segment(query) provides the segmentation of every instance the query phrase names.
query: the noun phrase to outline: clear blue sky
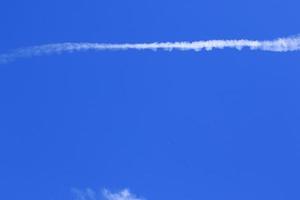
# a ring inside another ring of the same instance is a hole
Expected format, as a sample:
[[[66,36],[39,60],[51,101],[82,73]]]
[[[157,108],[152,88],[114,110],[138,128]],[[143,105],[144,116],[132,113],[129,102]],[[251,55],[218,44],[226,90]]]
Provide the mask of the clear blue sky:
[[[2,200],[72,200],[70,188],[106,188],[117,190],[127,187],[148,200],[295,200],[300,198],[300,105],[299,52],[279,53],[229,50],[207,52],[154,52],[150,51],[96,52],[79,53],[23,59],[0,67],[0,192]],[[251,39],[268,39],[300,33],[300,2],[296,0],[229,0],[225,1],[209,0],[142,0],[88,0],[84,1],[64,0],[1,0],[0,5],[0,53],[19,47],[60,42],[141,42],[244,38]]]

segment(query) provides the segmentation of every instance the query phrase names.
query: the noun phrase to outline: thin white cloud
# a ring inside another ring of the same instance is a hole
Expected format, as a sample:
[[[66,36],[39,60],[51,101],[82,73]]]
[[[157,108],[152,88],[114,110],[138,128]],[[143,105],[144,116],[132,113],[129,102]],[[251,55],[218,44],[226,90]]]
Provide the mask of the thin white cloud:
[[[69,53],[81,51],[94,50],[98,51],[113,50],[132,50],[130,49],[139,50],[165,50],[169,51],[176,50],[183,50],[181,51],[190,50],[199,51],[204,50],[209,51],[215,49],[234,48],[232,49],[242,50],[243,48],[247,48],[251,50],[256,50],[277,52],[298,51],[300,50],[300,35],[292,36],[293,37],[280,38],[273,40],[265,40],[261,41],[257,40],[248,40],[244,39],[238,40],[209,40],[205,41],[185,42],[171,42],[157,43],[159,42],[151,43],[140,43],[132,44],[128,43],[120,44],[91,43],[66,43],[50,44],[31,47],[19,49],[15,50],[10,53],[0,55],[0,63],[6,63],[14,60],[19,58],[23,58],[37,56],[65,53]]]
[[[115,193],[113,193],[106,189],[104,189],[102,195],[103,193],[103,195],[106,200],[145,200],[142,198],[138,197],[130,192],[128,189],[125,189]]]
[[[145,200],[144,198],[138,197],[134,194],[129,191],[129,189],[124,189],[117,192],[112,192],[106,189],[104,189],[100,192],[102,193],[98,193],[93,190],[89,188],[88,188],[84,190],[74,189],[72,189],[73,195],[74,193],[75,200]]]

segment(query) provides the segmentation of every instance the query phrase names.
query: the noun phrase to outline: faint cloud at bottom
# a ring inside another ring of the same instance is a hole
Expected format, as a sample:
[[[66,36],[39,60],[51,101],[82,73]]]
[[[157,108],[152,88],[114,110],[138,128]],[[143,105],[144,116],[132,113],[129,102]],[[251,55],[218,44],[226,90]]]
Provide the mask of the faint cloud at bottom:
[[[72,192],[74,197],[74,200],[146,200],[145,198],[139,197],[134,194],[130,192],[130,190],[126,188],[119,191],[113,192],[107,189],[103,189],[98,192],[90,188],[82,189],[72,188]]]

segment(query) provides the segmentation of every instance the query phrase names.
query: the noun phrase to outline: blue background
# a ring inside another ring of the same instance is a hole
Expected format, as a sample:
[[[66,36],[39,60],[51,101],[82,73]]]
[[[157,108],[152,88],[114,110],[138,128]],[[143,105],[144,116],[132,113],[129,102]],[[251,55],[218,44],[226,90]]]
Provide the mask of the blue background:
[[[138,51],[78,53],[23,59],[0,67],[0,186],[1,200],[71,200],[70,189],[91,187],[96,189],[105,187],[116,190],[128,187],[134,192],[151,200],[208,200],[299,199],[300,175],[300,107],[299,52],[277,53],[244,50],[240,51],[227,49],[208,52],[166,52]],[[88,0],[84,1],[64,0],[0,0],[1,53],[14,48],[48,43],[67,42],[126,42],[189,41],[207,39],[270,39],[300,33],[299,0],[229,0],[225,1],[209,0],[188,0],[184,1],[162,0]]]

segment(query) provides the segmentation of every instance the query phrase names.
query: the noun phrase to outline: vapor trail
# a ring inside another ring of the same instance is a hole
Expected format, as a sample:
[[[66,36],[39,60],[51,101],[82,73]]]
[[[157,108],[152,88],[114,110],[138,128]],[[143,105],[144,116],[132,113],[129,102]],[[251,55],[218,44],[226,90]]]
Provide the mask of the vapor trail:
[[[204,41],[184,42],[142,43],[138,43],[132,44],[128,43],[120,44],[98,43],[67,43],[49,44],[18,49],[14,50],[9,53],[0,55],[0,63],[6,63],[15,59],[22,58],[55,54],[76,52],[81,51],[94,50],[98,51],[113,50],[128,50],[132,49],[137,50],[167,50],[165,51],[180,50],[182,51],[189,50],[199,51],[204,50],[209,51],[215,49],[234,48],[232,49],[242,50],[243,48],[247,48],[251,50],[256,50],[277,52],[298,51],[300,50],[300,35],[290,37],[280,38],[273,40],[265,40],[261,41],[257,40],[247,40],[243,39],[239,40],[210,40]]]

